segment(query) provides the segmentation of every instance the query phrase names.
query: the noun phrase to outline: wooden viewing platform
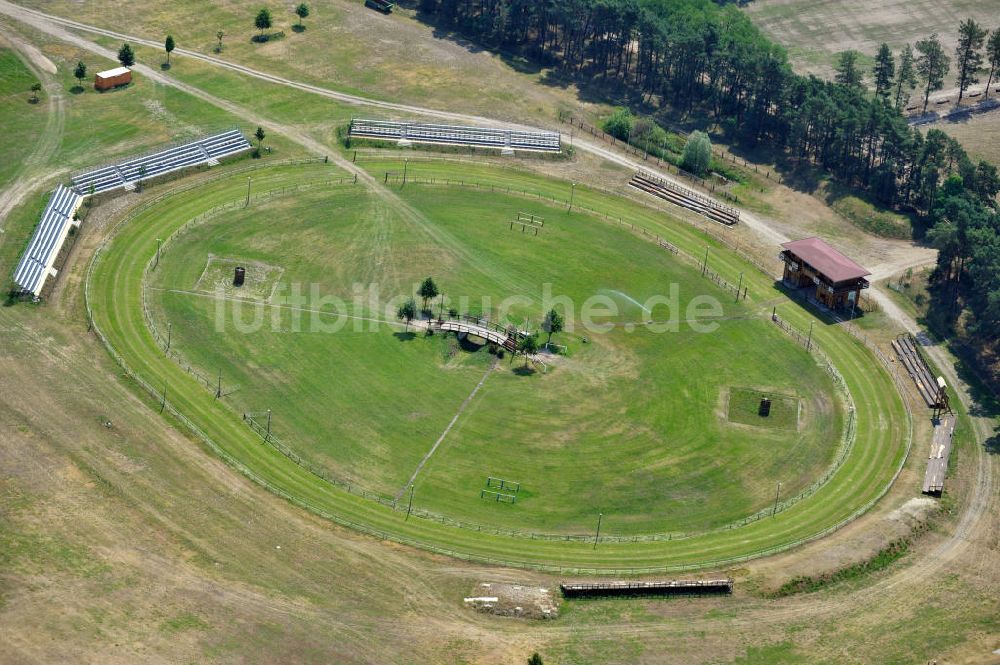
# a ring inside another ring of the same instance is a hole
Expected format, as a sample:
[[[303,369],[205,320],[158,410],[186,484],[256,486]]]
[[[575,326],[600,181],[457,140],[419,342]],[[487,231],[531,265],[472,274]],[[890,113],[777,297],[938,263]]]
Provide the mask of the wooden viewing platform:
[[[928,463],[923,484],[922,493],[940,495],[943,490],[945,477],[948,467],[948,461],[951,450],[956,418],[951,414],[938,421],[935,426]]]
[[[723,578],[719,579],[693,580],[617,581],[589,583],[563,583],[560,587],[565,597],[612,596],[665,595],[732,594],[734,582],[732,578]]]

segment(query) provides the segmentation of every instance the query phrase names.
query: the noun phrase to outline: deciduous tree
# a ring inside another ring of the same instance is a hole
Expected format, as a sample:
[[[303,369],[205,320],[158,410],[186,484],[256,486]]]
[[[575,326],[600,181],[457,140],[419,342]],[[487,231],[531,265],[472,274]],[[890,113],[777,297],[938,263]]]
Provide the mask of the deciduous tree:
[[[260,36],[263,37],[264,31],[272,27],[271,12],[266,8],[261,8],[255,18],[254,25],[260,32]]]
[[[397,312],[397,318],[405,321],[405,328],[408,332],[408,325],[417,316],[417,311],[416,304],[413,298],[410,298],[398,307]]]
[[[548,334],[546,345],[550,344],[553,334],[563,331],[565,322],[563,317],[556,309],[551,309],[546,313],[542,325],[542,329]]]
[[[429,300],[434,298],[440,293],[432,277],[427,277],[421,284],[417,292],[423,301],[423,309],[427,310]]]
[[[620,140],[627,141],[630,136],[634,121],[634,117],[629,109],[623,107],[615,110],[615,112],[604,122],[602,127],[604,131]]]
[[[525,358],[525,368],[531,360],[530,356],[534,355],[538,350],[538,339],[537,334],[532,333],[523,336],[518,340],[517,349]]]
[[[306,3],[301,3],[295,8],[295,12],[299,19],[299,28],[305,27],[301,24],[303,19],[309,16],[310,12],[309,7]]]
[[[694,131],[689,136],[684,148],[682,163],[683,168],[692,173],[699,176],[704,176],[708,171],[711,161],[711,141],[706,133],[699,131]]]

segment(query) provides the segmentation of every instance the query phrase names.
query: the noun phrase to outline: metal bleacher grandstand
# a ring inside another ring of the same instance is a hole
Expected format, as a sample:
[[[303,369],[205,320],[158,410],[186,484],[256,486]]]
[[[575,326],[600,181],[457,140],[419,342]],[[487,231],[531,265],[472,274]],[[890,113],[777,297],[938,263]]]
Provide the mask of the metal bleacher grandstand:
[[[480,127],[357,119],[352,119],[349,132],[352,137],[402,142],[490,147],[505,150],[520,150],[546,152],[559,152],[561,148],[561,136],[558,132],[544,131],[527,131]]]
[[[14,272],[14,281],[21,291],[39,297],[45,285],[46,278],[56,273],[54,266],[71,227],[78,224],[73,217],[82,200],[88,196],[121,188],[133,190],[138,182],[198,165],[217,165],[219,159],[251,149],[251,144],[237,127],[229,130],[85,172],[72,177],[73,184],[71,188],[60,184],[53,193],[30,242]]]
[[[82,195],[97,194],[119,188],[134,189],[137,182],[198,165],[216,165],[221,158],[250,149],[251,144],[237,127],[225,132],[215,134],[145,155],[95,169],[77,175],[72,178],[74,188]]]
[[[54,274],[53,266],[67,236],[71,225],[79,224],[72,219],[82,199],[77,192],[60,184],[52,194],[26,250],[16,268],[14,274],[14,282],[23,290],[37,296],[41,293],[47,277]]]

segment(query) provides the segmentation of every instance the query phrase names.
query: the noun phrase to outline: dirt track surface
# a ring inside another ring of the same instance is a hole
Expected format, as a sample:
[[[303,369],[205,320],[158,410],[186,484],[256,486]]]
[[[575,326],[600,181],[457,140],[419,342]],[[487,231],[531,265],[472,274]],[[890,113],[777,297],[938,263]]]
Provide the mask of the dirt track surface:
[[[534,644],[565,644],[585,639],[578,624],[504,625],[469,615],[452,602],[471,580],[496,579],[555,581],[522,572],[497,571],[431,557],[332,528],[265,494],[198,449],[146,407],[115,376],[116,370],[91,337],[77,335],[83,325],[76,307],[57,307],[60,320],[36,330],[15,315],[0,313],[0,334],[23,340],[17,361],[0,363],[0,425],[19,432],[13,445],[0,445],[2,466],[42,488],[80,462],[119,468],[106,479],[123,497],[108,499],[122,514],[88,514],[94,483],[71,478],[57,498],[68,500],[68,514],[87,521],[107,539],[95,545],[106,559],[149,581],[164,606],[181,606],[191,598],[248,624],[307,625],[339,637],[355,657],[373,648],[387,663],[400,654],[434,660],[442,640],[477,644],[474,660],[511,663]],[[616,616],[600,622],[601,638],[640,639],[651,645],[682,641],[693,632],[703,633],[695,642],[728,656],[734,649],[704,637],[724,627],[729,635],[750,635],[787,626],[831,621],[864,624],[911,610],[915,599],[928,597],[944,574],[958,569],[987,580],[997,579],[998,460],[976,444],[971,451],[972,481],[955,528],[912,562],[857,590],[768,601],[737,599],[738,613],[725,619],[676,607],[667,611],[679,621],[651,622]],[[318,154],[328,154],[410,219],[433,232],[431,223],[359,169],[293,127],[282,125],[141,65],[142,75],[185,91],[256,124],[266,125]],[[209,56],[178,49],[182,53],[234,71],[347,102],[465,122],[489,122],[481,117],[363,99],[258,72]],[[111,52],[67,30],[77,29],[158,46],[152,42],[40,14],[0,0],[0,11],[60,39],[114,59]],[[205,510],[224,526],[208,527],[203,517],[157,500],[184,492],[192,478],[155,478],[141,473],[143,455],[151,466],[159,454],[166,469],[173,459],[193,474],[207,500]],[[121,436],[142,443],[139,461],[118,459],[102,438],[103,430],[73,417],[98,411],[107,403],[123,404]],[[380,622],[333,599],[305,601],[333,590],[349,598],[358,576],[378,589]],[[76,660],[98,662],[161,661],[187,647],[182,641],[158,653],[155,634],[142,650],[126,649],[118,655],[78,652]],[[22,639],[49,609],[45,598],[17,590],[20,605],[10,627]],[[19,639],[0,647],[0,660],[53,661],[62,657],[45,644]],[[218,563],[226,570],[243,566],[232,554],[244,555],[251,565],[260,566],[261,584],[279,585],[271,577],[283,575],[280,591],[231,580],[228,572],[211,573]],[[260,542],[262,531],[307,562],[294,564],[233,535],[243,526]],[[79,287],[83,261],[97,240],[87,234],[63,278]],[[764,221],[745,214],[744,219],[764,246],[787,238]],[[966,404],[972,404],[967,388],[955,375],[943,349],[928,348]],[[877,268],[884,275],[927,260],[927,256],[901,252]],[[609,149],[577,140],[576,145],[598,157],[635,169],[639,164]],[[38,377],[70,376],[79,389],[62,394],[49,392]],[[916,331],[918,326],[881,294],[884,311],[906,329]],[[994,423],[986,417],[972,417],[979,443],[993,434]],[[52,346],[51,339],[68,322],[75,336],[62,346]],[[144,535],[139,525],[150,520],[159,525],[161,536]],[[183,552],[195,551],[208,565],[186,559]],[[316,550],[336,553],[330,560],[316,561]],[[685,662],[683,653],[662,654],[670,662]],[[22,428],[42,435],[34,440],[20,432]],[[387,589],[385,580],[393,580],[399,587]],[[122,532],[135,539],[121,543]],[[302,632],[305,643],[316,636]]]

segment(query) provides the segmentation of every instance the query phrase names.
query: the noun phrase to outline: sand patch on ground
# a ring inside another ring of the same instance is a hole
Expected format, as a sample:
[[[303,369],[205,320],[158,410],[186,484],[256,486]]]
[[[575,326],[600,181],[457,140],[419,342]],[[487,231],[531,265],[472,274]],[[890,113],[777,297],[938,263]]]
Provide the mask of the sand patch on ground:
[[[477,585],[470,596],[464,599],[465,604],[477,611],[498,616],[538,619],[556,619],[559,613],[558,603],[553,589],[549,588],[507,583],[494,583],[484,582]]]

